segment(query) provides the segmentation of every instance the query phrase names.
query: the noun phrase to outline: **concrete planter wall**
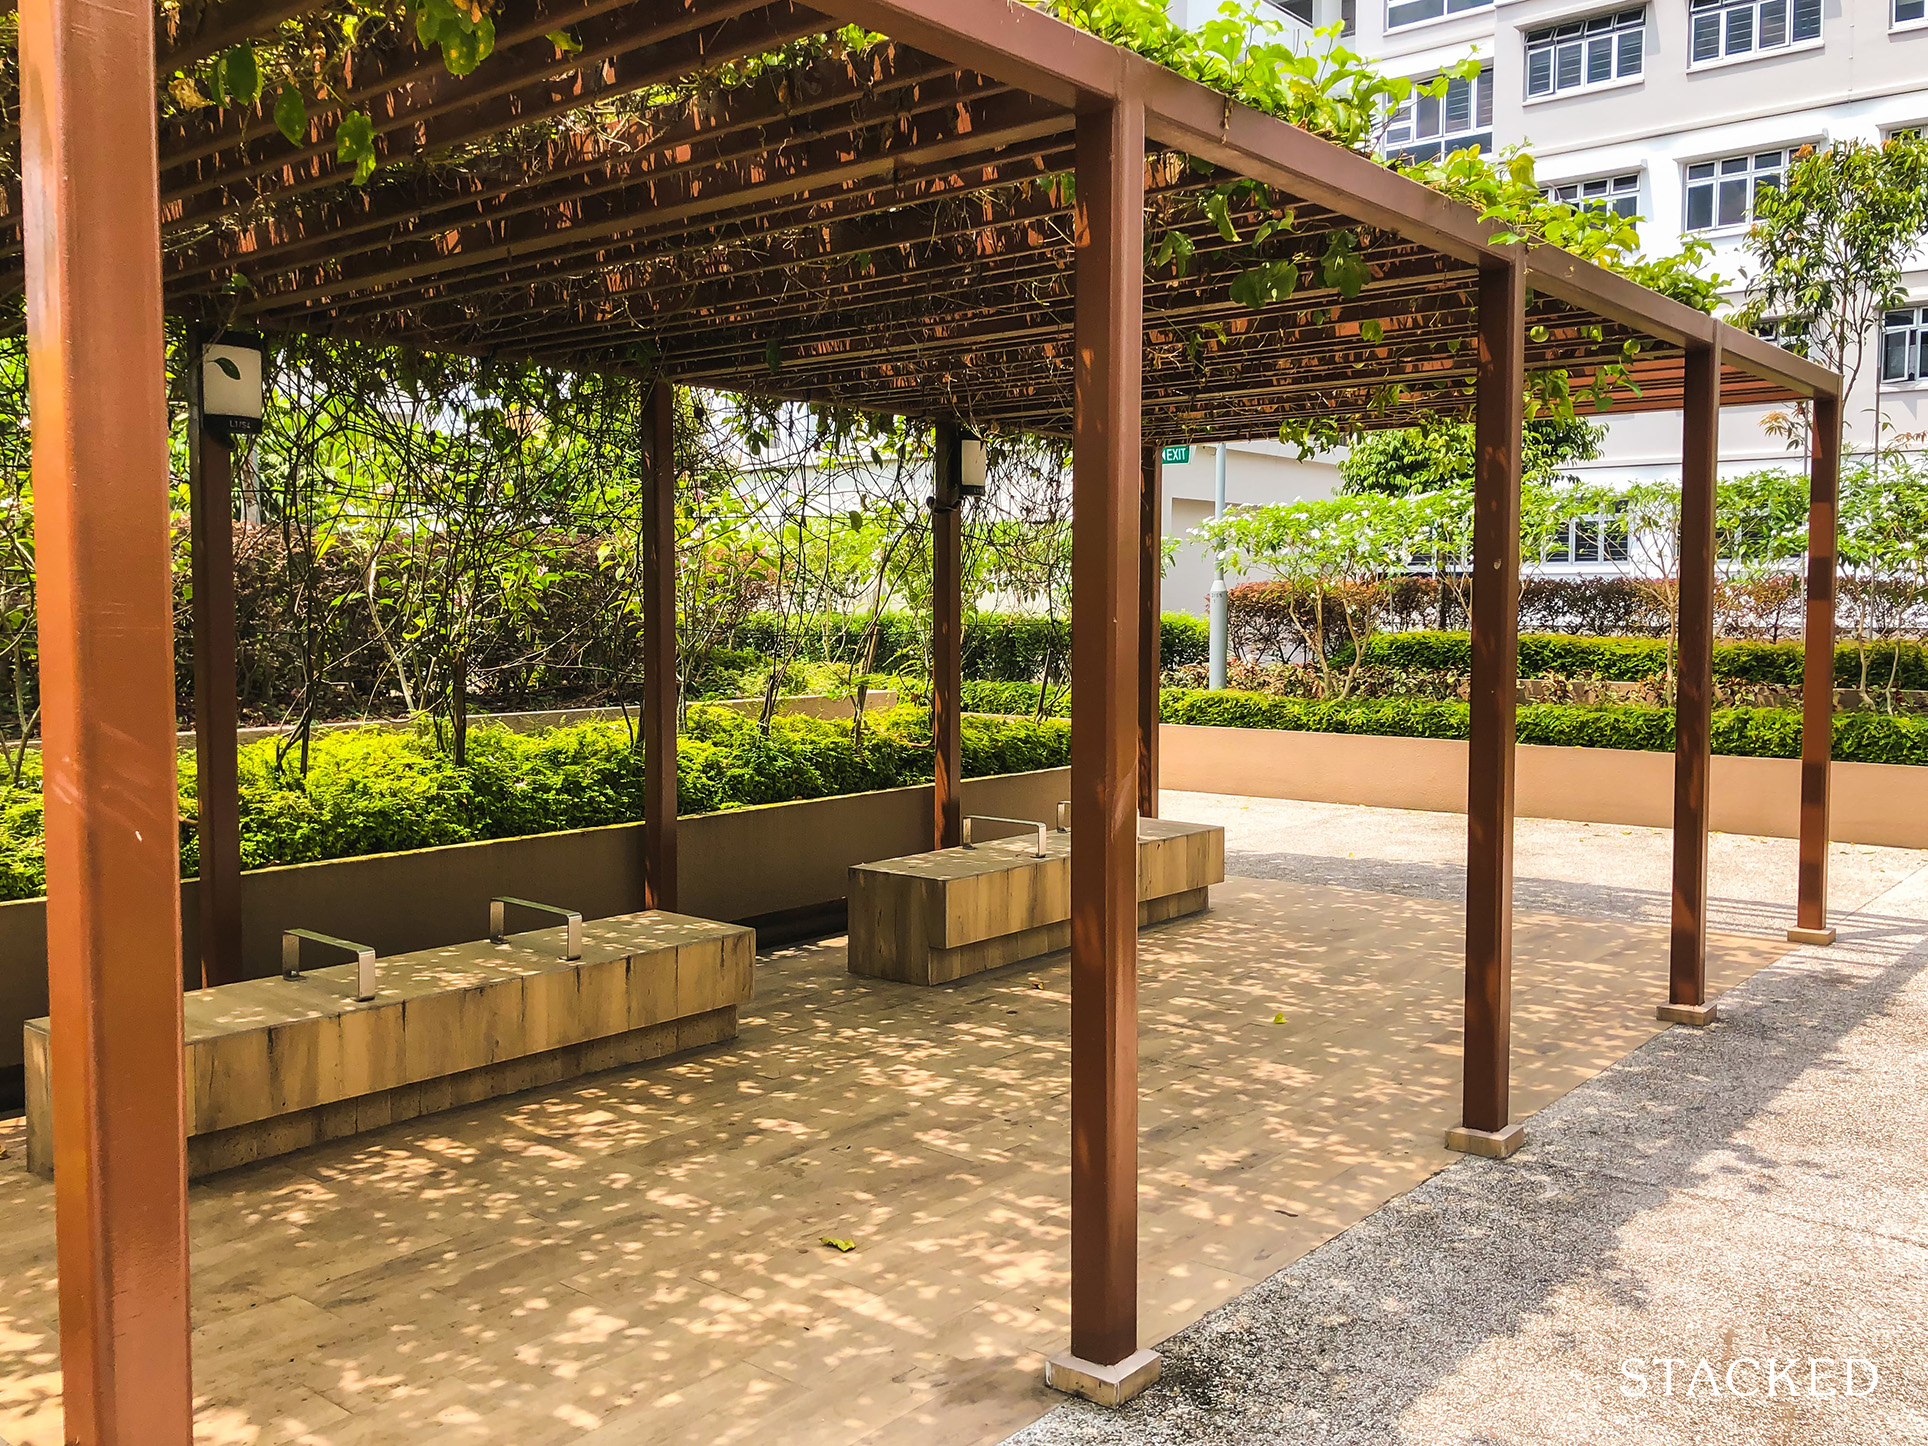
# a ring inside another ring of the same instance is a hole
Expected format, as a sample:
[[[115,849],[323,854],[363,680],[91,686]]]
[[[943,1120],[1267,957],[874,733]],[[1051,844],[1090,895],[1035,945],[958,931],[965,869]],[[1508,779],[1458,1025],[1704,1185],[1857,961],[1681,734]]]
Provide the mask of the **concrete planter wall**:
[[[642,909],[642,826],[628,824],[250,871],[243,875],[244,963],[251,978],[278,973],[280,936],[286,928],[307,927],[370,945],[384,956],[484,938],[490,897],[503,893],[576,908],[590,919]],[[732,923],[838,905],[846,896],[848,867],[929,849],[933,803],[928,785],[698,815],[679,825],[680,911]],[[48,1013],[44,899],[0,903],[0,1070],[16,1071],[21,1062],[21,1023]],[[1057,802],[1068,797],[1068,768],[966,780],[963,805],[968,813],[1053,820]],[[197,883],[182,884],[184,959],[198,959]]]
[[[1467,793],[1467,743],[1458,741],[1164,724],[1161,730],[1162,783],[1165,788],[1445,812],[1464,812]],[[1668,752],[1522,745],[1518,750],[1516,810],[1520,816],[1668,828],[1672,823],[1674,757]],[[1928,768],[1862,763],[1835,763],[1831,835],[1835,841],[1928,849]],[[1799,766],[1797,760],[1715,756],[1710,787],[1710,824],[1715,831],[1776,837],[1798,836]]]

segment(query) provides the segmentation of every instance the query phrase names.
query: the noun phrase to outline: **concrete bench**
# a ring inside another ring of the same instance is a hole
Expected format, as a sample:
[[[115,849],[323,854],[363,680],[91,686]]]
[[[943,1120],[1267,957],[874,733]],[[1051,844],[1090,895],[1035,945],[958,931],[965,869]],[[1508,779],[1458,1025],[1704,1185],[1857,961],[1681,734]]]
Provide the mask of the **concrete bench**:
[[[189,1175],[195,1177],[472,1102],[671,1055],[736,1037],[738,1007],[751,999],[755,936],[749,928],[654,911],[580,924],[582,959],[566,961],[562,926],[382,959],[377,964],[374,1000],[358,1002],[355,964],[312,969],[298,978],[266,978],[190,992],[184,996]],[[26,1023],[27,1166],[42,1177],[52,1175],[48,1019]]]
[[[932,986],[1069,947],[1071,833],[1053,830],[1045,833],[1045,854],[1038,857],[1036,833],[853,867],[849,877],[849,972],[861,976]],[[1138,894],[1140,927],[1206,909],[1209,886],[1224,880],[1224,832],[1221,827],[1145,818],[1139,824]]]

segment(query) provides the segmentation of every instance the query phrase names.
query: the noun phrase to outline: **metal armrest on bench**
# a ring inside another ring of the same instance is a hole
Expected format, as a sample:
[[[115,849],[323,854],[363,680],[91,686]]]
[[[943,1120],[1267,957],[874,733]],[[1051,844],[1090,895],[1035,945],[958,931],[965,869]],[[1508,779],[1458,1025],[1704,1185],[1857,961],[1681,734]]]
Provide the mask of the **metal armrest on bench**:
[[[283,932],[282,958],[284,979],[298,979],[303,971],[301,959],[303,942],[318,944],[354,955],[357,967],[356,1001],[371,1002],[376,996],[376,954],[372,947],[304,929],[292,929]]]
[[[1033,820],[978,815],[963,817],[961,829],[961,846],[968,849],[976,847],[973,837],[973,824],[977,822],[999,823],[1036,831],[1036,856],[1042,858],[1047,856],[1046,839],[1047,827],[1044,823]]]
[[[498,896],[490,901],[489,935],[491,942],[499,943],[505,940],[506,907],[511,906],[562,919],[567,927],[563,958],[568,961],[580,961],[582,954],[582,915],[577,911],[511,896]]]

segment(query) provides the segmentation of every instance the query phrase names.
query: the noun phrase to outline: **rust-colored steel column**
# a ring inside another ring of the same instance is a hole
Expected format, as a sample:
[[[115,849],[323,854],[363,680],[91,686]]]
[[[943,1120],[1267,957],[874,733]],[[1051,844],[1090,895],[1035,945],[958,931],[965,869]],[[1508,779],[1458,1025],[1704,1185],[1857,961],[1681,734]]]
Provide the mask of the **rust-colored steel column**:
[[[1718,345],[1689,348],[1684,359],[1683,437],[1679,556],[1679,609],[1673,833],[1673,883],[1668,1003],[1658,1011],[1664,1021],[1689,1024],[1709,1024],[1716,1013],[1705,997],[1707,860],[1713,666],[1716,484],[1721,387],[1721,357]]]
[[[1803,690],[1803,727],[1797,923],[1789,938],[1802,943],[1831,943],[1835,934],[1828,922],[1828,850],[1831,801],[1831,767],[1838,542],[1838,491],[1843,412],[1838,397],[1816,397],[1813,404]]]
[[[642,518],[644,668],[642,714],[645,780],[644,907],[675,912],[679,898],[677,752],[678,709],[675,492],[674,387],[665,380],[657,381],[647,397],[647,493]]]
[[[242,976],[241,850],[238,811],[238,726],[232,460],[227,442],[201,425],[201,346],[189,347],[189,463],[191,626],[195,713],[200,983],[203,987],[239,981]]]
[[[1160,448],[1147,445],[1143,455],[1140,516],[1139,596],[1140,600],[1138,685],[1139,689],[1138,732],[1139,813],[1147,818],[1159,816],[1159,760],[1160,682],[1162,660],[1162,466]]]
[[[158,227],[153,7],[144,0],[25,0],[19,18],[24,227],[41,655],[52,1095],[64,1437],[80,1446],[187,1446],[192,1437],[178,841],[165,371]]]
[[[1509,1154],[1521,1136],[1509,1127],[1509,1063],[1521,455],[1524,401],[1524,267],[1517,260],[1483,270],[1479,278],[1474,543],[1471,632],[1471,670],[1466,919],[1466,1004],[1463,1125],[1449,1136],[1449,1145],[1482,1153]]]
[[[1076,128],[1074,437],[1072,657],[1071,1092],[1072,1135],[1071,1352],[1079,1360],[1110,1367],[1128,1358],[1137,1348],[1137,804],[1141,436],[1144,114],[1135,101],[1079,115]]]
[[[961,843],[962,811],[961,788],[962,578],[961,494],[962,438],[957,424],[939,421],[934,434],[934,492],[931,500],[932,540],[932,715],[934,746],[933,838],[936,849],[955,847]]]

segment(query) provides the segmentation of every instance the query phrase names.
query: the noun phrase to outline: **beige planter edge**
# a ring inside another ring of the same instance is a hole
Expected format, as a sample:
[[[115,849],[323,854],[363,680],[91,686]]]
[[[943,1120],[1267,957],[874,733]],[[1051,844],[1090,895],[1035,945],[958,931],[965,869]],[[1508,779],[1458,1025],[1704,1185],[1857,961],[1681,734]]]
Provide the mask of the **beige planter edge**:
[[[1467,745],[1463,741],[1165,724],[1160,732],[1161,785],[1169,789],[1443,812],[1466,811]],[[1617,749],[1521,745],[1517,757],[1516,811],[1519,816],[1651,827],[1671,827],[1674,778],[1673,754]],[[1833,800],[1831,836],[1838,842],[1928,849],[1928,767],[1838,762],[1832,766]],[[1777,837],[1798,834],[1799,766],[1797,760],[1715,756],[1710,787],[1710,825],[1714,831]]]

